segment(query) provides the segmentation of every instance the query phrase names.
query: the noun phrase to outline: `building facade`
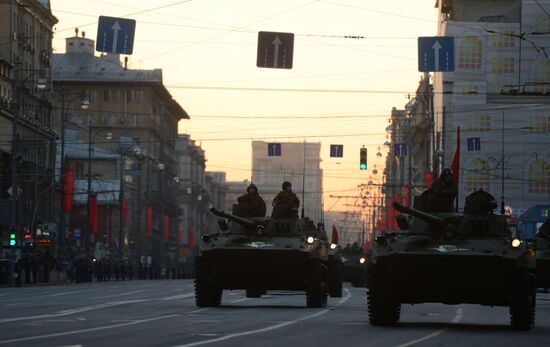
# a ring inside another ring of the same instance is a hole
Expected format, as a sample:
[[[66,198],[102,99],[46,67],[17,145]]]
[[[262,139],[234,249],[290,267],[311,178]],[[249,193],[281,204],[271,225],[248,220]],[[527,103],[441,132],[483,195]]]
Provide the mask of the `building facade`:
[[[0,135],[3,139],[0,143],[0,212],[0,226],[4,229],[10,226],[29,231],[35,236],[37,224],[50,224],[54,219],[53,201],[55,186],[53,185],[56,135],[52,128],[51,101],[47,90],[47,81],[51,79],[52,28],[58,21],[52,14],[49,1],[22,0],[0,2],[0,37],[4,37],[0,48]],[[55,236],[55,227],[50,230]],[[18,199],[13,199],[14,194]]]
[[[97,242],[110,253],[139,259],[146,258],[167,266],[176,261],[178,254],[178,241],[179,211],[175,192],[178,170],[176,148],[178,121],[189,118],[182,107],[173,99],[163,83],[161,70],[132,70],[122,65],[118,55],[94,56],[94,41],[86,38],[84,32],[79,38],[77,29],[77,36],[66,39],[66,53],[53,55],[54,75],[53,81],[56,131],[61,134],[57,154],[57,178],[63,183],[64,169],[73,169],[76,175],[75,209],[71,214],[63,234],[69,239],[74,238],[74,232],[77,227],[81,228],[81,242],[74,242],[75,247],[84,247],[88,252],[96,250]],[[88,230],[90,210],[88,198],[93,195],[102,196],[98,201],[99,231]],[[70,148],[79,146],[86,156],[74,156]],[[76,139],[70,139],[66,136],[69,129],[74,133]],[[102,216],[109,216],[108,221],[101,221]],[[112,160],[105,164],[105,155]]]
[[[550,18],[542,8],[550,8],[550,1],[544,0],[473,1],[459,0],[450,1],[440,0],[437,4],[439,11],[439,36],[455,36],[455,72],[434,73],[434,98],[437,131],[441,134],[441,145],[444,150],[444,164],[449,167],[458,141],[457,130],[460,126],[460,162],[459,207],[463,206],[464,197],[476,190],[482,189],[491,193],[500,202],[499,210],[520,217],[525,211],[536,206],[548,205],[550,189],[550,104],[547,99],[550,88],[550,63],[545,52],[550,43],[549,35],[536,35],[550,31]]]

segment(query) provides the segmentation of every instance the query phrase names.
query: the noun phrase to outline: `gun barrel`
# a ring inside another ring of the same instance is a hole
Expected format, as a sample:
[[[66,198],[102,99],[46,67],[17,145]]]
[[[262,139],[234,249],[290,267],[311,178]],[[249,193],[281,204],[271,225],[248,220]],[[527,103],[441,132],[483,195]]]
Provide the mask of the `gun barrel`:
[[[254,222],[250,220],[230,214],[224,212],[215,208],[211,208],[210,211],[215,215],[220,217],[229,219],[235,222],[248,228],[256,228],[258,225]]]
[[[397,202],[393,202],[393,208],[399,211],[413,216],[423,220],[426,222],[433,224],[444,224],[446,223],[444,219],[424,212],[419,210],[408,207],[405,206]]]

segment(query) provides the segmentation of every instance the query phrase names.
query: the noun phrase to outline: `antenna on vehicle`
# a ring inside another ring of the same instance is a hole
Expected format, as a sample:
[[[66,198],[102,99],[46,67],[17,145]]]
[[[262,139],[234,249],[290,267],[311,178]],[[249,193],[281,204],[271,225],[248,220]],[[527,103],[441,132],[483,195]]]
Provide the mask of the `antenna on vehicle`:
[[[305,201],[305,179],[306,159],[306,138],[304,138],[303,157],[303,164],[302,183],[302,204],[301,217],[302,219],[305,218],[305,213],[304,209]]]

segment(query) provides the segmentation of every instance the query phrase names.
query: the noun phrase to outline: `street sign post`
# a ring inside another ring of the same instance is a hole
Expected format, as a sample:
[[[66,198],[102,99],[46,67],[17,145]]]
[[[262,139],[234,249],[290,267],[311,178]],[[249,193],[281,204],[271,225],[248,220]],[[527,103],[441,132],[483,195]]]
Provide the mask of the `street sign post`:
[[[330,157],[343,157],[343,145],[330,145]]]
[[[454,71],[454,37],[418,37],[418,70],[421,72],[449,72]]]
[[[467,138],[467,150],[470,151],[480,151],[481,149],[481,144],[480,137],[475,137],[471,138]]]
[[[292,69],[293,63],[293,57],[294,33],[269,32],[264,32],[260,31],[258,35],[257,67],[265,68],[269,68]]]
[[[281,144],[279,143],[268,143],[268,156],[281,156]]]
[[[403,157],[407,156],[407,145],[404,143],[398,143],[394,144],[394,155],[397,157]]]
[[[134,40],[135,34],[136,21],[131,19],[119,18],[114,17],[100,16],[99,19],[96,46],[96,51],[117,54],[122,54],[129,55],[133,53]]]

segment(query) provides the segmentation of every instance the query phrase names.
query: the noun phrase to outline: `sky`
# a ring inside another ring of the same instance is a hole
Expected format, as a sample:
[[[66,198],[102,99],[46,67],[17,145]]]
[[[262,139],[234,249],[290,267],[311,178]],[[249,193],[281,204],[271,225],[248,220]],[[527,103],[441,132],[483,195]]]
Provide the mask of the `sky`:
[[[95,40],[99,15],[136,19],[137,24],[134,51],[129,58],[129,68],[140,69],[162,68],[164,85],[192,118],[179,123],[179,133],[189,133],[206,152],[208,171],[227,171],[227,179],[237,181],[250,179],[251,157],[251,140],[263,140],[271,142],[304,141],[321,142],[324,177],[325,206],[334,205],[329,195],[352,195],[358,193],[357,186],[370,180],[381,183],[385,154],[384,147],[385,133],[392,107],[402,108],[415,91],[422,74],[417,71],[417,37],[434,36],[437,28],[435,0],[395,0],[375,1],[353,0],[154,0],[52,0],[52,11],[59,21],[54,30],[54,52],[65,52],[65,37],[74,36],[74,27],[86,32],[87,37]],[[258,31],[269,31],[294,33],[293,69],[269,69],[256,67]],[[359,171],[359,149],[362,145],[368,149],[368,171]],[[329,158],[329,144],[344,144],[344,158]],[[376,157],[379,147],[383,157]]]

